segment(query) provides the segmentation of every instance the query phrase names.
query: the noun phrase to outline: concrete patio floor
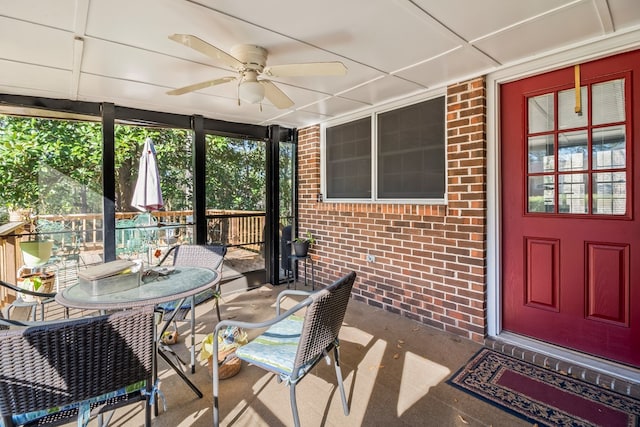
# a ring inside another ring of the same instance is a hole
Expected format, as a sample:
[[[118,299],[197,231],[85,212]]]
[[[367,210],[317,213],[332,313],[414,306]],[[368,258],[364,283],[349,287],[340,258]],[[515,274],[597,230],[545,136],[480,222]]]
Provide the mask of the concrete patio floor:
[[[529,424],[491,405],[470,396],[445,383],[446,379],[464,364],[481,346],[475,343],[352,300],[349,305],[340,336],[342,371],[351,412],[349,416],[344,416],[333,368],[321,363],[296,387],[302,426],[523,426]],[[221,424],[225,426],[293,426],[288,387],[277,382],[275,377],[258,368],[244,363],[238,375],[220,382]],[[212,382],[205,363],[198,361],[196,374],[186,374],[203,391],[204,397],[199,399],[164,362],[160,361],[161,388],[166,399],[167,411],[153,418],[153,426],[212,426]],[[221,305],[222,317],[253,321],[264,320],[274,315],[275,295],[285,288],[266,285],[258,289],[225,297]],[[213,329],[216,319],[212,301],[198,306],[196,344],[199,352],[201,340]],[[111,426],[143,426],[143,412],[140,404],[116,410]],[[189,360],[186,344],[190,342],[187,324],[179,324],[180,340],[173,347],[185,361]],[[298,289],[305,287],[298,283]],[[94,419],[90,425],[97,425]]]

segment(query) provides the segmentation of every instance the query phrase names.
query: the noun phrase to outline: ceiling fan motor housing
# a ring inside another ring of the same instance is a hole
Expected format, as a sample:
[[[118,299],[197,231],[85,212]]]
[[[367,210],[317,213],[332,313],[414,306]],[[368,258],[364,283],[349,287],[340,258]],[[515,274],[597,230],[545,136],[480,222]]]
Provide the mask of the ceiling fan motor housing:
[[[259,73],[262,72],[266,64],[267,54],[268,54],[267,50],[262,47],[255,45],[243,44],[232,47],[231,51],[232,55],[237,59],[244,64],[244,70],[254,70]]]

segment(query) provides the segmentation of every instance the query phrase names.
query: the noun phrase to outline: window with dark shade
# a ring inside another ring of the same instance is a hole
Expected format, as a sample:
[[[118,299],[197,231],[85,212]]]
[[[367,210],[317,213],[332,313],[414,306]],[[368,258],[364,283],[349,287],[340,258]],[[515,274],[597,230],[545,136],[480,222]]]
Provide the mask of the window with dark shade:
[[[374,201],[414,200],[428,202],[438,202],[446,198],[445,96],[440,96],[429,100],[383,112],[372,112],[368,117],[325,127],[324,190],[327,199],[363,199]]]
[[[377,147],[378,165],[378,198],[387,199],[414,199],[443,198],[445,189],[445,146],[444,142],[445,122],[445,113],[444,98],[442,97],[379,114],[377,123],[378,133]]]
[[[371,198],[371,117],[327,128],[326,133],[326,181],[328,198]]]

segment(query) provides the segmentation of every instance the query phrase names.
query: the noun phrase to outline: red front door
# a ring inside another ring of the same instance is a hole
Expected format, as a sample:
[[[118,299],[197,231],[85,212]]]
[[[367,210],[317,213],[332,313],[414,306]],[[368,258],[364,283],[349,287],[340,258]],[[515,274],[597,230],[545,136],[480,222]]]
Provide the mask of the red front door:
[[[506,84],[501,87],[501,131],[502,241],[502,325],[504,330],[635,366],[640,367],[640,158],[640,50],[595,61]]]

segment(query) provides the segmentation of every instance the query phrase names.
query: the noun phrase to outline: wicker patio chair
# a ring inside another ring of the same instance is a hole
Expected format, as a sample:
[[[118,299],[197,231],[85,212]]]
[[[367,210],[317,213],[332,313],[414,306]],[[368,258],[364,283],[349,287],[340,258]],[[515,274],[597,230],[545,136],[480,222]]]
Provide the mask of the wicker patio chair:
[[[36,321],[36,312],[37,306],[40,306],[40,316],[41,320],[44,320],[45,309],[44,305],[53,302],[57,291],[57,278],[56,281],[56,292],[49,293],[27,290],[4,281],[0,280],[0,286],[11,290],[16,293],[16,300],[9,304],[5,309],[6,318],[9,319],[12,310],[19,307],[25,307],[31,310],[33,320]],[[27,301],[22,297],[25,295],[29,295],[36,298],[32,301]],[[68,312],[65,309],[65,314]]]
[[[349,415],[349,408],[344,389],[339,359],[339,341],[338,336],[345,314],[356,275],[354,271],[337,280],[327,288],[314,292],[287,290],[281,292],[276,302],[276,317],[264,322],[252,323],[239,321],[223,320],[216,325],[214,337],[218,335],[220,330],[229,326],[235,326],[247,329],[268,328],[265,332],[247,344],[238,348],[235,354],[238,358],[275,374],[290,387],[290,399],[294,422],[296,427],[300,425],[295,392],[296,384],[323,358],[330,364],[329,352],[334,349],[334,362],[338,386],[345,415]],[[219,427],[219,365],[213,362],[213,377],[214,425]],[[308,297],[284,313],[280,313],[281,298],[287,295],[308,295]],[[213,339],[213,354],[218,355],[218,339]],[[304,308],[307,308],[303,317],[294,314]]]
[[[177,245],[170,248],[157,265],[161,266],[170,255],[173,255],[173,266],[203,267],[216,271],[220,277],[222,273],[223,263],[227,250],[226,246],[222,245]],[[218,320],[222,319],[221,318],[219,306],[220,288],[221,281],[217,280],[215,286],[192,297],[180,307],[177,307],[178,301],[162,304],[157,307],[165,313],[165,314],[175,310],[174,322],[187,321],[187,316],[190,312],[191,336],[191,371],[195,373],[195,312],[192,308],[201,303],[209,300],[213,298]],[[184,365],[184,363],[177,354],[167,347],[163,348],[173,355],[177,360]]]
[[[156,390],[153,384],[154,322],[154,312],[152,306],[108,315],[53,322],[42,322],[16,326],[16,322],[0,320],[0,324],[7,322],[11,328],[7,330],[0,330],[0,412],[4,426],[62,425],[78,418],[78,425],[86,425],[90,417],[98,414],[99,424],[103,420],[102,413],[136,402],[145,401],[145,425],[149,426],[151,421],[150,398]]]
[[[163,265],[167,258],[173,254],[173,266],[203,267],[216,271],[219,275],[222,274],[223,261],[227,251],[226,245],[175,245],[168,250],[158,264],[158,266]],[[220,292],[220,280],[215,287],[199,294],[194,297],[195,305],[199,304],[210,299],[215,298],[214,302],[218,319],[221,319],[218,301]],[[192,306],[191,301],[179,308],[179,311],[175,317],[179,320],[185,320]],[[174,304],[170,303],[160,306],[165,310],[172,310],[176,308]]]

